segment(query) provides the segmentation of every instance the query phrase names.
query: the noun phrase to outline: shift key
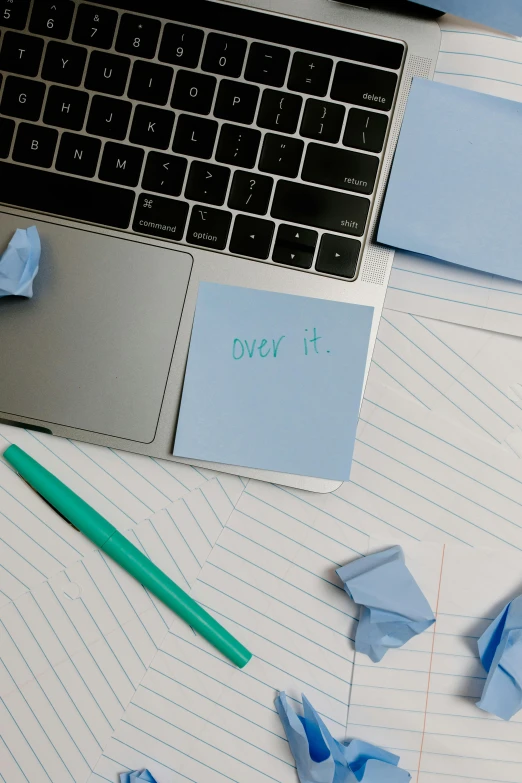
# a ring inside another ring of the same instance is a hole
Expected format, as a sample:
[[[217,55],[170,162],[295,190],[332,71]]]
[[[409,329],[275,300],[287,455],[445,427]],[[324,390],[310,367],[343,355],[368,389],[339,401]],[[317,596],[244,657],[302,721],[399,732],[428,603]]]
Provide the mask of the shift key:
[[[289,181],[281,180],[277,185],[271,212],[272,216],[288,222],[308,225],[334,232],[360,236],[364,234],[370,203],[368,199],[344,193],[324,189]]]

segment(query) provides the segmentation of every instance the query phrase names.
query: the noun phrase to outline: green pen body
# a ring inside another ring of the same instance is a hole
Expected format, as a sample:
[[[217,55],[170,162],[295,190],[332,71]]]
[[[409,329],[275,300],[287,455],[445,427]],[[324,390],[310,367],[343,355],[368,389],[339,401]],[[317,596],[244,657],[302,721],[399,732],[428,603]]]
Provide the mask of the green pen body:
[[[11,445],[4,453],[5,460],[52,506],[75,527],[173,611],[213,645],[238,667],[243,668],[253,655],[203,608],[161,570],[100,514],[30,456],[16,445]]]

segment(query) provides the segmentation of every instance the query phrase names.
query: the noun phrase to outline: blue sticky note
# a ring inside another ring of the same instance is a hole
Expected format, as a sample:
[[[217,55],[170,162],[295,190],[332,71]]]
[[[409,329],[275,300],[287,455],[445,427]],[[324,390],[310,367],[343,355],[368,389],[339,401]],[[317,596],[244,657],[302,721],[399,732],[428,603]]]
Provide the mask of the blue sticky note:
[[[0,298],[13,295],[29,298],[33,297],[33,282],[39,270],[41,247],[38,231],[34,225],[26,229],[17,229],[4,252],[0,257]]]
[[[410,0],[413,2],[462,17],[518,36],[522,36],[522,3],[518,0]]]
[[[520,140],[522,136],[522,103],[421,79],[414,79],[400,136],[378,232],[378,241],[388,245],[497,275],[522,280],[522,222],[520,218]]]
[[[406,565],[402,548],[398,545],[390,549],[360,558],[338,569],[337,573],[344,584],[345,590],[353,601],[363,607],[356,632],[355,645],[356,650],[367,655],[375,662],[379,662],[388,650],[399,648],[416,635],[422,633],[435,622],[435,617],[426,599]]]
[[[296,768],[300,783],[409,783],[411,776],[407,771],[398,767],[400,758],[388,751],[360,740],[353,740],[346,744],[334,739],[323,721],[306,697],[302,695],[303,707],[303,715],[297,714],[282,691],[274,701],[296,763]]]
[[[476,706],[505,720],[510,720],[522,707],[522,595],[509,603],[478,640],[479,655],[484,668],[488,673],[481,699]]]
[[[176,456],[342,481],[349,477],[374,308],[339,302],[210,283],[200,283],[174,449]]]

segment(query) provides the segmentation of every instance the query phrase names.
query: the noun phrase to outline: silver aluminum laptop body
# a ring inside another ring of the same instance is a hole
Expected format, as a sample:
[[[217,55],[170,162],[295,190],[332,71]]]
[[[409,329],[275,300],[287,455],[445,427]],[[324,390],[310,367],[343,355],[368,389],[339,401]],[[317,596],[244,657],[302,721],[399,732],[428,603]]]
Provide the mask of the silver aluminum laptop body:
[[[33,300],[0,299],[0,421],[35,428],[57,435],[173,461],[172,450],[199,281],[216,282],[369,305],[375,309],[368,368],[382,310],[393,253],[372,241],[412,77],[432,78],[441,37],[436,22],[410,15],[367,9],[324,0],[243,0],[234,4],[271,13],[276,26],[280,16],[307,20],[343,30],[353,30],[406,43],[406,50],[382,161],[382,166],[356,279],[350,282],[328,275],[198,247],[186,242],[177,243],[137,233],[101,227],[82,220],[67,219],[13,205],[4,197],[0,210],[0,247],[4,248],[16,228],[37,224],[42,240],[43,254]],[[330,492],[338,486],[335,482],[185,459],[192,464],[318,492]]]

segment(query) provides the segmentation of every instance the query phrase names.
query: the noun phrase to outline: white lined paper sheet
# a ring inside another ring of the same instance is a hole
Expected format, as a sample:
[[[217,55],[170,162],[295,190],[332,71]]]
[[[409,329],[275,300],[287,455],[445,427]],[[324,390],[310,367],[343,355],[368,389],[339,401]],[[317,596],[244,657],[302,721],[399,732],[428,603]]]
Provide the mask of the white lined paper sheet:
[[[173,613],[140,586],[138,582],[99,551],[88,552],[83,559],[2,608],[0,614],[0,721],[2,728],[0,747],[0,769],[10,783],[50,781],[79,783],[87,779],[151,662],[173,619]],[[234,487],[228,486],[228,496],[217,478],[125,533],[129,538],[184,589],[190,590],[242,491],[243,486],[236,477]],[[194,632],[187,628],[188,635],[194,637]]]
[[[186,496],[190,505],[201,496],[192,494],[187,485],[183,486],[167,471],[181,468],[186,482],[190,477],[211,506],[218,504],[220,515],[225,514],[223,506],[227,506],[229,514],[245,485],[237,476],[208,472],[200,474],[191,468],[185,475],[186,465],[171,467],[175,463],[165,463],[100,447],[91,446],[10,427],[0,426],[0,448],[15,442],[30,454],[88,502],[122,532],[131,528],[158,510],[170,506],[172,502],[165,492],[181,499]],[[70,526],[12,470],[4,460],[0,460],[0,607],[70,565],[93,549],[93,545]],[[158,475],[163,483],[158,483]]]
[[[478,657],[477,639],[505,605],[522,591],[522,558],[520,554],[423,543],[408,543],[405,547],[406,563],[425,592],[437,617],[435,626],[400,649],[389,651],[379,664],[373,664],[367,656],[356,653],[348,728],[349,734],[387,747],[401,756],[401,765],[410,771],[413,783],[432,783],[439,780],[456,783],[472,780],[502,783],[521,783],[522,777],[521,715],[506,722],[479,709],[475,703],[480,697],[486,676]],[[383,548],[383,544],[372,541],[370,551]]]
[[[396,252],[386,299],[386,308],[489,330],[522,336],[522,283],[437,261],[413,254]],[[441,48],[433,80],[522,102],[522,40],[471,24],[448,15],[439,20],[442,31]]]
[[[176,619],[90,779],[112,781],[126,768],[146,766],[158,780],[178,779],[204,783],[267,783],[295,783],[295,767],[273,702],[278,691],[285,689],[297,703],[305,691],[337,739],[345,736],[353,651],[347,636],[353,637],[354,609],[335,574],[335,568],[366,549],[366,536],[311,504],[307,493],[291,492],[251,480],[204,567],[192,595],[215,614],[255,655],[244,671],[229,664],[202,639],[192,636]]]

